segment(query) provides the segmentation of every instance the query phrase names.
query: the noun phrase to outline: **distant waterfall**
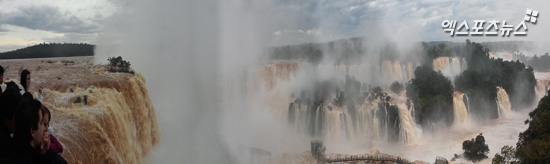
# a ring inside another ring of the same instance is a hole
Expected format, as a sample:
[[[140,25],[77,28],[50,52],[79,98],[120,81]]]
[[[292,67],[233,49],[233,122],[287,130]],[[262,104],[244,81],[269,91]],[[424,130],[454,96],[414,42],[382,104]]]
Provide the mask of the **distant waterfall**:
[[[382,74],[385,78],[385,80],[390,82],[394,81],[398,81],[402,82],[410,80],[414,78],[414,70],[418,65],[419,67],[419,63],[416,63],[416,67],[413,63],[409,62],[405,64],[402,65],[400,62],[396,61],[391,61],[387,60],[382,62],[381,69],[383,70]]]
[[[436,71],[441,71],[443,75],[447,77],[451,80],[452,80],[457,76],[459,75],[466,69],[467,65],[466,61],[464,58],[454,57],[439,57],[435,59],[434,59],[432,65],[433,63],[433,70]]]
[[[504,117],[506,117],[511,111],[511,105],[509,99],[509,97],[507,93],[501,86],[497,86],[497,100],[498,116],[499,118]]]
[[[297,99],[289,105],[288,114],[288,122],[291,127],[298,132],[312,136],[326,141],[335,142],[377,140],[405,143],[411,143],[417,141],[415,131],[416,125],[410,111],[404,102],[395,104],[394,99],[390,100],[383,96],[370,101],[366,100],[348,104],[346,105],[338,106],[329,102],[318,104]]]
[[[457,91],[456,90],[453,94],[453,98],[454,114],[454,124],[460,124],[466,122],[469,118],[468,108],[464,102],[464,97],[466,97],[465,94]]]
[[[412,112],[407,109],[405,104],[400,104],[398,105],[399,111],[399,119],[400,117],[399,132],[400,136],[399,139],[401,143],[413,143],[417,141],[416,135],[415,132],[416,124],[411,114],[411,113]]]

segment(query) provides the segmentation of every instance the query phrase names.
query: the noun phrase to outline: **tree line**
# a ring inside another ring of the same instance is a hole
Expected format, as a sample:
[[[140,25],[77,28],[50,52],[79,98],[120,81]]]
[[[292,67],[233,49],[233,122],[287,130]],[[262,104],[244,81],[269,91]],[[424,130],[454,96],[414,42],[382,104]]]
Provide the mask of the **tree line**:
[[[5,52],[0,53],[0,59],[16,59],[37,58],[65,57],[82,56],[94,56],[94,51],[95,45],[84,43],[43,43],[31,46],[11,51]]]

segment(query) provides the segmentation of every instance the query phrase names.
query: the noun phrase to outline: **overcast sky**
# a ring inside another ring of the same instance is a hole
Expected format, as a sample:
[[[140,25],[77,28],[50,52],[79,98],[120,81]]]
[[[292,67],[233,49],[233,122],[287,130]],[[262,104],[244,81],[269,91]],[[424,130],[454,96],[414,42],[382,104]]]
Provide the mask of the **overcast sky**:
[[[523,40],[548,41],[547,37],[550,21],[546,18],[546,13],[550,13],[550,1],[509,1],[505,2],[496,0],[478,1],[430,0],[424,1],[366,0],[278,0],[272,3],[272,11],[274,19],[288,19],[288,22],[273,25],[270,30],[273,34],[273,45],[279,45],[303,43],[315,41],[324,41],[355,36],[370,36],[374,33],[385,33],[384,37],[388,37],[397,40],[427,41],[438,40],[463,41],[468,38],[475,41],[490,41]],[[71,42],[96,44],[97,37],[105,23],[110,17],[125,8],[125,0],[0,0],[0,52],[12,50],[44,42],[67,43]],[[473,21],[478,19],[485,20],[506,20],[515,26],[523,19],[527,8],[539,11],[537,24],[527,23],[528,33],[527,37],[451,37],[443,31],[441,24],[443,20],[449,20],[468,21],[469,26],[473,26]]]

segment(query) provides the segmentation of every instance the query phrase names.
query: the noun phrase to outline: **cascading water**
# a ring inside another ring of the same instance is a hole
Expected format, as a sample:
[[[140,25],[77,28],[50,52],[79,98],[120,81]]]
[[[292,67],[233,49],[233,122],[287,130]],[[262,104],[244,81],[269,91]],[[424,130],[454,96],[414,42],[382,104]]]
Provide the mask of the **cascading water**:
[[[406,108],[406,105],[401,103],[402,104],[398,104],[399,112],[400,123],[399,126],[399,135],[400,135],[399,139],[401,143],[413,143],[417,141],[416,132],[415,133],[416,125],[416,124],[412,116],[410,111]]]
[[[468,121],[469,117],[468,109],[464,101],[465,94],[457,91],[456,90],[453,94],[453,98],[454,116],[454,124],[460,124],[465,122]]]
[[[335,142],[340,143],[354,141],[385,140],[384,141],[407,143],[412,143],[416,141],[416,125],[410,111],[407,107],[405,101],[401,101],[394,98],[391,98],[384,93],[375,97],[367,97],[364,101],[360,101],[341,106],[332,103],[320,104],[317,106],[309,100],[297,99],[289,105],[289,109],[288,122],[291,127],[298,132],[308,134],[312,137],[322,139],[328,142]]]
[[[416,67],[415,65],[414,67],[412,63],[407,63],[407,81],[408,81],[414,78],[414,70]]]
[[[448,77],[451,81],[457,76],[461,74],[466,68],[467,63],[466,62],[464,58],[454,57],[438,57],[433,60],[433,67],[434,71],[441,71],[444,76]]]
[[[400,62],[389,61],[387,60],[382,62],[382,70],[386,71],[385,72],[386,81],[403,81],[407,78],[403,78],[404,74],[405,75],[401,66],[399,63]]]
[[[337,104],[333,101],[338,95],[333,92],[329,98],[317,101],[312,98],[300,98],[304,93],[299,91],[287,92],[290,86],[289,81],[301,81],[303,76],[317,74],[316,78],[325,79],[334,78],[338,79],[344,77],[334,75],[348,75],[362,79],[369,79],[367,70],[371,68],[367,64],[353,65],[338,65],[322,64],[315,66],[309,63],[293,61],[273,61],[248,69],[228,85],[233,87],[232,92],[243,94],[247,97],[255,97],[262,92],[266,92],[269,111],[276,118],[283,118],[293,131],[326,141],[342,143],[343,142],[379,140],[406,143],[416,142],[416,125],[411,113],[415,109],[406,105],[407,99],[404,95],[394,95],[390,98],[386,93],[371,94],[366,97],[359,96],[350,103]],[[413,78],[414,63],[408,63],[402,66],[397,62],[387,61],[385,67],[392,70],[381,71],[375,74],[390,75],[394,71],[402,76],[391,76],[400,81]],[[311,81],[296,87],[301,88],[311,86]],[[290,102],[289,104],[283,105],[279,102]]]
[[[511,111],[511,105],[509,99],[509,97],[507,93],[501,86],[497,86],[497,97],[496,102],[497,100],[498,116],[499,118],[503,117],[507,117],[507,116]]]

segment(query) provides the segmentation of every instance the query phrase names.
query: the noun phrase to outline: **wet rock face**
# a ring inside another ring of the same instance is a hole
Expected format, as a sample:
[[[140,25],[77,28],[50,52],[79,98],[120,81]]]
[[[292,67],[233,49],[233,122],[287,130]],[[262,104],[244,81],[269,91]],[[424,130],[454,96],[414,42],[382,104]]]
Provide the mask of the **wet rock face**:
[[[91,66],[93,58],[79,58],[63,59],[74,61],[69,65],[65,66],[60,62],[55,62],[62,59],[48,59],[54,62],[42,62],[38,60],[20,60],[0,61],[1,66],[15,68],[26,68],[31,72],[32,80],[29,91],[34,94],[40,86],[44,84],[42,104],[50,109],[52,118],[49,126],[55,130],[56,139],[64,146],[63,157],[70,163],[146,163],[146,158],[155,145],[159,144],[160,136],[155,114],[155,110],[149,97],[144,78],[139,73],[133,74],[118,73],[114,74],[107,72],[103,66]],[[19,73],[17,69],[8,69],[4,74],[5,81],[17,81]]]
[[[349,141],[355,138],[359,138],[364,137],[372,139],[381,139],[392,142],[396,142],[400,141],[400,136],[407,136],[399,134],[404,130],[400,130],[401,118],[398,107],[390,103],[391,97],[380,89],[350,96],[355,98],[348,98],[347,92],[336,90],[329,94],[335,96],[311,101],[311,99],[300,96],[288,105],[288,117],[287,115],[288,124],[299,132],[307,134],[313,137],[328,141]],[[349,83],[359,89],[359,83]],[[307,92],[302,92],[302,95],[307,95]]]

